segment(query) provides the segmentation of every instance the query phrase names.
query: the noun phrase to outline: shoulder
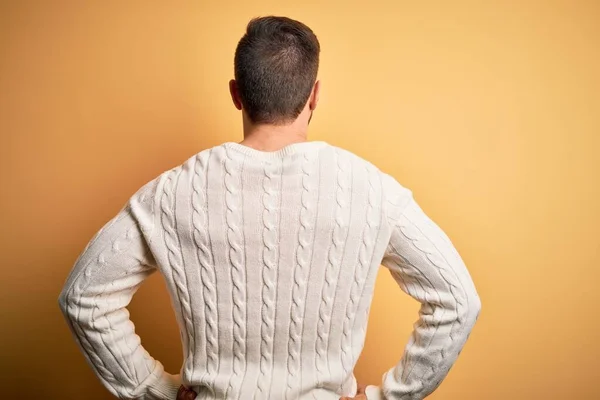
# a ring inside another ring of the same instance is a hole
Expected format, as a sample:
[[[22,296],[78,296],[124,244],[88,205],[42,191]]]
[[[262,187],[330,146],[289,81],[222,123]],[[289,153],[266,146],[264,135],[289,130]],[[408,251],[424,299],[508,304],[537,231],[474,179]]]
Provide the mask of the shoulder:
[[[367,169],[371,173],[376,175],[374,176],[378,176],[382,173],[375,164],[351,151],[337,146],[327,144],[326,149],[329,152],[322,155],[326,157],[330,157],[332,153],[336,155],[336,158],[345,163],[350,165],[352,169],[357,168],[362,168]]]
[[[164,202],[169,203],[173,201],[177,190],[177,183],[182,179],[187,179],[186,175],[190,178],[193,176],[202,176],[213,148],[210,148],[194,154],[186,159],[182,162],[148,180],[131,195],[127,205],[133,214],[139,221],[153,221],[155,213],[161,209]],[[142,229],[149,228],[153,224],[142,224]]]
[[[222,145],[205,149],[190,156],[179,164],[163,172],[146,184],[140,189],[142,192],[146,191],[148,195],[157,195],[166,191],[167,192],[172,189],[175,189],[177,181],[186,180],[192,176],[204,175],[210,158],[214,153],[223,149]]]
[[[335,146],[330,145],[331,149],[350,161],[354,167],[363,167],[369,170],[375,178],[381,182],[382,194],[385,198],[386,207],[389,211],[390,217],[393,218],[402,211],[412,198],[412,191],[404,186],[392,175],[382,170],[372,162],[348,150]]]
[[[349,160],[354,166],[365,167],[374,173],[381,179],[384,189],[388,189],[394,191],[405,189],[398,181],[395,177],[381,170],[377,165],[370,161],[346,149],[332,145],[328,145],[329,148],[341,156]]]

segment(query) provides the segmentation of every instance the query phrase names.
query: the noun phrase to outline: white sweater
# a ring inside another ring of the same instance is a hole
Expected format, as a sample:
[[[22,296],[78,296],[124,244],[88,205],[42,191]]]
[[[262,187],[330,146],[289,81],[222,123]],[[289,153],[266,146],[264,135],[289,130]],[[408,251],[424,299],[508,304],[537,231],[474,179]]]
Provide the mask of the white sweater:
[[[112,220],[98,232],[78,258],[60,296],[59,304],[81,349],[96,374],[112,394],[123,399],[174,399],[181,382],[196,390],[199,399],[301,399],[338,400],[341,395],[355,395],[357,385],[352,371],[363,347],[375,281],[380,264],[388,268],[402,290],[422,303],[419,320],[399,362],[384,375],[381,386],[368,386],[368,399],[423,399],[439,385],[458,356],[480,311],[480,301],[469,273],[447,236],[426,216],[413,199],[411,192],[368,162],[351,153],[319,141],[293,144],[275,152],[263,152],[235,143],[227,143],[199,153],[144,185]],[[137,289],[152,272],[159,271],[165,280],[177,315],[184,352],[184,363],[178,375],[170,375],[141,345],[126,307]],[[391,304],[389,319],[405,318]]]

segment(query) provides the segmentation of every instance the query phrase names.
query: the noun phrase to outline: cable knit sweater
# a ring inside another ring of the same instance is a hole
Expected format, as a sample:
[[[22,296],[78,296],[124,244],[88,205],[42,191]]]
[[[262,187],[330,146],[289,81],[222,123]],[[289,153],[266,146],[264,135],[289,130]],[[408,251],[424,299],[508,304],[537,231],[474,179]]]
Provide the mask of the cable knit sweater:
[[[144,185],[92,239],[77,260],[60,296],[59,304],[86,359],[109,392],[123,399],[174,399],[181,383],[197,391],[199,399],[301,399],[338,400],[341,395],[354,395],[358,387],[352,371],[363,347],[375,281],[380,264],[386,267],[403,291],[422,303],[420,317],[398,363],[386,373],[380,386],[368,386],[367,399],[423,399],[439,385],[459,354],[478,315],[480,302],[469,273],[447,236],[419,208],[408,189],[357,155],[322,142],[295,143],[275,152],[263,152],[235,143],[227,143],[201,152]],[[126,308],[138,286],[156,270],[166,281],[179,324],[185,360],[179,373],[171,376],[142,346]],[[399,317],[391,306],[390,319]]]

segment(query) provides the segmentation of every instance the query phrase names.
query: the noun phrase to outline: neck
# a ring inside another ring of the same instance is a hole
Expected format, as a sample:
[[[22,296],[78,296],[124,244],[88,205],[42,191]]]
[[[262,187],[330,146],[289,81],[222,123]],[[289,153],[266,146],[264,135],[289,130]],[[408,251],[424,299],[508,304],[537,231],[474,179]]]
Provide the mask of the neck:
[[[285,125],[256,125],[248,123],[244,123],[244,139],[241,144],[263,151],[275,151],[292,144],[299,143],[307,141],[307,125],[298,123],[302,121],[295,120],[293,123]]]

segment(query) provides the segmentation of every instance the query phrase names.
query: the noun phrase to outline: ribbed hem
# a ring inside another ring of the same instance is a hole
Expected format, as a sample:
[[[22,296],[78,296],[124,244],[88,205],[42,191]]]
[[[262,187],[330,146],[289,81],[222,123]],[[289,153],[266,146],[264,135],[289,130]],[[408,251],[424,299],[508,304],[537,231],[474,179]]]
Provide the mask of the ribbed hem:
[[[224,143],[223,146],[254,158],[268,160],[280,159],[290,155],[318,150],[319,149],[326,145],[326,143],[321,141],[304,142],[294,143],[275,151],[261,151],[239,143],[229,142]]]
[[[179,388],[182,384],[181,380],[180,375],[172,375],[164,372],[160,377],[149,389],[153,396],[152,398],[163,400],[168,400],[176,399]]]
[[[368,385],[365,391],[366,396],[368,400],[385,400],[385,397],[381,388],[377,386],[372,385]]]

